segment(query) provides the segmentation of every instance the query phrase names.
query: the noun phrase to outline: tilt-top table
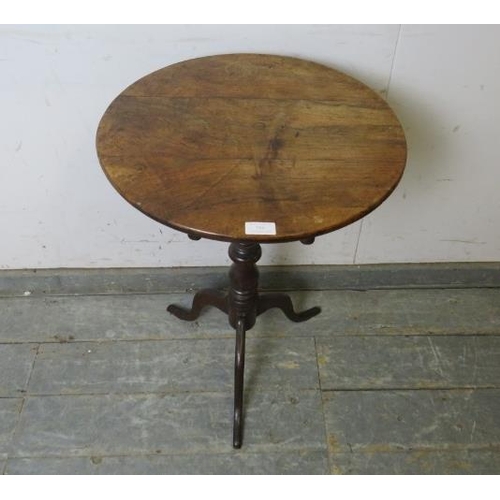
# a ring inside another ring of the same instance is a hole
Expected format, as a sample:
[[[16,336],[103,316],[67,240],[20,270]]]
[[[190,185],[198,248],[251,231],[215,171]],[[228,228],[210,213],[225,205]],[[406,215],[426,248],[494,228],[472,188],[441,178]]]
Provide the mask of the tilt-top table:
[[[255,54],[230,54],[194,59],[171,65],[144,77],[125,89],[110,105],[100,122],[97,134],[98,157],[105,173],[116,190],[136,208],[154,220],[185,233],[192,239],[207,238],[229,242],[229,256],[233,262],[229,274],[230,287],[227,296],[213,289],[196,292],[190,311],[171,304],[167,310],[182,320],[195,320],[204,306],[214,306],[228,315],[229,323],[236,331],[233,446],[239,448],[242,442],[242,406],[245,342],[245,332],[253,327],[258,316],[273,307],[280,308],[291,321],[304,321],[320,313],[317,307],[298,313],[294,311],[290,297],[284,294],[259,294],[257,262],[261,255],[261,243],[299,241],[309,245],[318,236],[346,226],[372,211],[388,197],[400,180],[406,161],[406,142],[400,123],[384,100],[362,83],[329,67],[296,58]]]

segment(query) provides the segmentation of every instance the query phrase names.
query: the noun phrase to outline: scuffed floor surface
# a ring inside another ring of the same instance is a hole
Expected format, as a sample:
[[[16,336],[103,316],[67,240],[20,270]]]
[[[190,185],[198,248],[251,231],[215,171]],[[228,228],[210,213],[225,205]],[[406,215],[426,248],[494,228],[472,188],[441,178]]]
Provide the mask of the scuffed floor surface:
[[[320,305],[323,313],[305,323],[291,323],[277,309],[263,314],[247,337],[244,444],[240,450],[232,450],[232,396],[234,336],[225,316],[217,310],[206,310],[196,323],[182,322],[164,311],[171,302],[189,305],[190,295],[168,294],[0,297],[0,471],[7,474],[500,474],[500,289],[456,289],[296,292],[293,296],[297,309]]]

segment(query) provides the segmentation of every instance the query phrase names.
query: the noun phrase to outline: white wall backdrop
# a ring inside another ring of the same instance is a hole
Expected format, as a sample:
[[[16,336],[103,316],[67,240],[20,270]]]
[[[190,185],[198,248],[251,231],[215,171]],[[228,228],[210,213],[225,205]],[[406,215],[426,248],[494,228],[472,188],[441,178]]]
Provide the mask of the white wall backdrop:
[[[185,235],[153,222],[125,202],[108,183],[98,164],[94,145],[96,127],[109,102],[130,83],[158,68],[192,57],[233,52],[273,53],[306,58],[340,69],[365,82],[386,97],[405,127],[409,148],[409,162],[400,186],[384,204],[362,221],[316,240],[315,245],[306,247],[298,243],[265,246],[261,264],[351,264],[399,262],[475,261],[500,261],[500,26],[243,25],[85,26],[26,26],[0,25],[0,269],[75,267],[209,266],[227,264],[226,244],[204,240],[192,242]]]

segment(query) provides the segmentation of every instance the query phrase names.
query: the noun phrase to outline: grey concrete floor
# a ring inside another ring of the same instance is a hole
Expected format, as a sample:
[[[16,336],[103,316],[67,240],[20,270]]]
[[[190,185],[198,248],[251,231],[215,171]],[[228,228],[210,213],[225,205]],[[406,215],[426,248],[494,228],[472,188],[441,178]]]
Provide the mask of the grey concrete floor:
[[[0,472],[11,474],[500,474],[500,288],[402,289],[397,290],[294,292],[293,296],[297,309],[320,305],[323,313],[305,323],[291,323],[277,310],[267,311],[247,335],[244,445],[239,451],[231,448],[231,426],[234,335],[224,315],[217,310],[206,310],[196,323],[181,322],[164,311],[168,303],[190,304],[190,294],[41,295],[0,297]]]

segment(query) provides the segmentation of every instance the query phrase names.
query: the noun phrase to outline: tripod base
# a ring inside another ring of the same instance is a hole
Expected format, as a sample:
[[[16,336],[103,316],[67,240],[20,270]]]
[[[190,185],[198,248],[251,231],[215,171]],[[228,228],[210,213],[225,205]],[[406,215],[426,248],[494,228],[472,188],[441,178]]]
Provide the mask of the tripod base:
[[[229,323],[236,331],[234,386],[233,448],[241,448],[242,442],[244,368],[245,352],[245,333],[254,326],[257,316],[272,308],[279,308],[291,321],[298,322],[305,321],[319,314],[321,310],[318,306],[301,312],[295,312],[291,299],[287,294],[279,293],[271,293],[259,295],[257,291],[259,273],[256,264],[261,255],[260,244],[239,242],[230,244],[229,255],[233,262],[230,271],[230,286],[229,293],[225,295],[215,290],[207,289],[201,290],[195,294],[191,309],[185,309],[175,305],[169,305],[166,310],[181,320],[192,321],[197,319],[201,313],[202,309],[208,306],[215,307],[228,315]]]

